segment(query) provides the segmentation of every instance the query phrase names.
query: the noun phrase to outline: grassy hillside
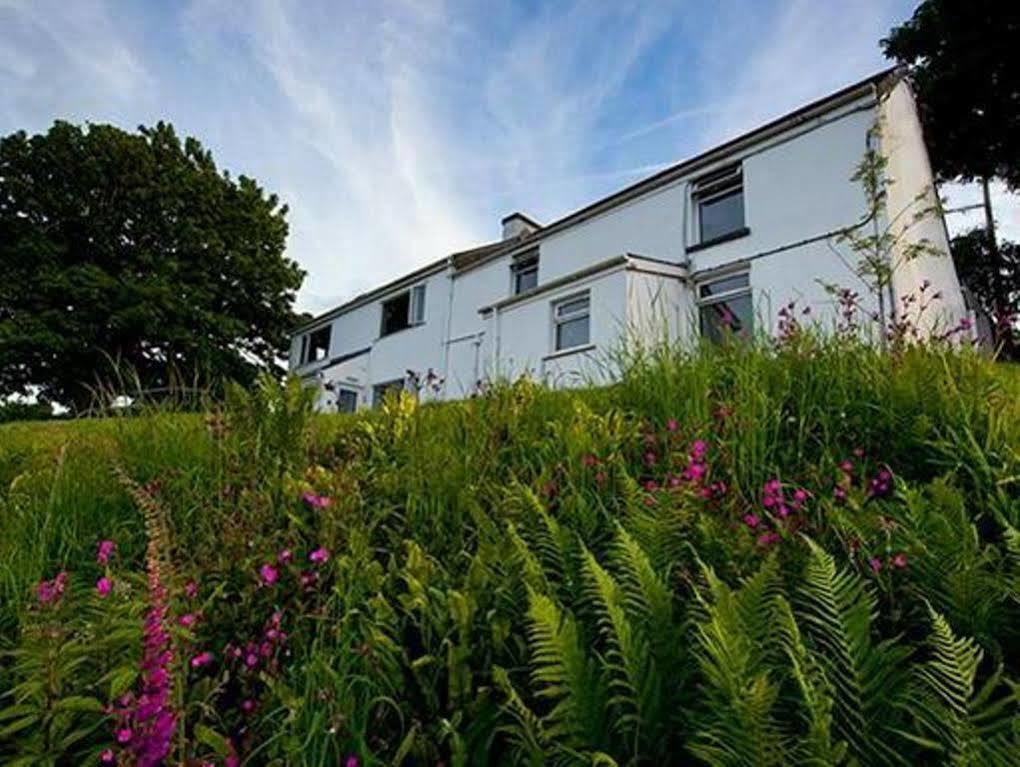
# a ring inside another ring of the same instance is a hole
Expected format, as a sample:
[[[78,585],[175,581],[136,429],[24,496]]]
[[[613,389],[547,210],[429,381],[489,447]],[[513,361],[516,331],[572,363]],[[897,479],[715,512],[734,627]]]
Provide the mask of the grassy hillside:
[[[777,349],[739,347],[635,356],[622,383],[606,390],[555,393],[522,381],[461,403],[421,407],[406,399],[359,417],[313,416],[301,389],[266,386],[201,416],[161,411],[143,417],[0,427],[0,642],[0,763],[36,764],[166,763],[355,765],[721,764],[1013,764],[1020,749],[1020,375],[972,353],[918,348],[887,356],[846,343],[803,342]]]

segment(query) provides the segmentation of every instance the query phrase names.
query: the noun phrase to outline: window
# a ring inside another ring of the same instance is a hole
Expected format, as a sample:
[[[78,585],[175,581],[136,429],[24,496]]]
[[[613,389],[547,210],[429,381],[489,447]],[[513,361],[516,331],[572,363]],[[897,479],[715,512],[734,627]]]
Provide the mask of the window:
[[[382,307],[381,326],[380,333],[382,337],[416,325],[423,324],[425,319],[425,285],[419,285],[383,302]]]
[[[357,410],[358,398],[357,392],[350,389],[342,388],[337,391],[337,406],[338,412],[345,413],[353,413]]]
[[[714,343],[719,343],[731,336],[749,337],[752,328],[753,310],[748,274],[745,272],[726,276],[698,285],[698,298],[700,331],[703,337]]]
[[[695,182],[692,194],[697,212],[699,242],[705,244],[745,230],[744,215],[744,199],[741,167],[737,165],[718,171]]]
[[[396,379],[373,386],[373,407],[379,407],[383,402],[388,394],[392,392],[395,393],[405,391],[405,384],[404,379]]]
[[[583,346],[589,343],[590,331],[590,298],[588,294],[578,295],[553,304],[554,332],[554,347],[556,351]]]
[[[301,343],[300,364],[320,361],[328,357],[331,334],[331,326],[327,325],[302,336]]]
[[[533,289],[538,285],[538,252],[532,252],[515,261],[511,267],[512,277],[512,286],[513,294],[517,295]]]

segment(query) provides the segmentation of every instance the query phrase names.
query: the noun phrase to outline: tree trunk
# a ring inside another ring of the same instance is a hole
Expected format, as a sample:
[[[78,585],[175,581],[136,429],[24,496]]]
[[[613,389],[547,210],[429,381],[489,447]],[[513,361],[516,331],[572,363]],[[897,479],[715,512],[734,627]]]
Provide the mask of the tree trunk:
[[[989,249],[995,268],[994,300],[995,304],[994,330],[998,347],[1002,356],[1007,359],[1017,359],[1017,349],[1013,339],[1013,333],[1008,308],[1002,304],[1001,296],[1004,287],[1001,283],[1002,278],[1003,266],[1000,252],[998,247],[990,191],[990,179],[986,176],[981,179],[982,185],[986,231]]]

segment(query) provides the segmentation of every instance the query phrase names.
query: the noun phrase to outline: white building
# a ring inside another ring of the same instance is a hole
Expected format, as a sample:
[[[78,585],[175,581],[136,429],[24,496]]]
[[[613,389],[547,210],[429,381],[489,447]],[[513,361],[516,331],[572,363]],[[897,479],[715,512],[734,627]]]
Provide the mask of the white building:
[[[818,322],[833,325],[838,307],[822,283],[843,285],[871,299],[853,269],[854,254],[833,244],[836,233],[861,221],[866,205],[863,190],[851,178],[867,147],[870,129],[881,119],[880,150],[888,161],[890,215],[934,201],[933,179],[913,98],[907,84],[891,70],[862,81],[543,226],[516,212],[504,219],[502,240],[448,256],[357,297],[305,324],[294,333],[290,359],[291,371],[321,386],[319,405],[325,409],[350,410],[375,404],[388,387],[406,387],[409,370],[421,376],[424,397],[465,398],[486,378],[528,373],[559,385],[613,375],[605,355],[627,339],[650,340],[664,335],[679,343],[702,334],[714,337],[725,324],[744,333],[753,327],[775,333],[778,310],[792,300]],[[905,233],[903,243],[925,238],[947,255],[914,259],[897,270],[891,288],[897,298],[918,290],[924,280],[942,295],[938,310],[925,317],[949,328],[968,314],[948,249],[948,236],[941,217],[930,217]]]

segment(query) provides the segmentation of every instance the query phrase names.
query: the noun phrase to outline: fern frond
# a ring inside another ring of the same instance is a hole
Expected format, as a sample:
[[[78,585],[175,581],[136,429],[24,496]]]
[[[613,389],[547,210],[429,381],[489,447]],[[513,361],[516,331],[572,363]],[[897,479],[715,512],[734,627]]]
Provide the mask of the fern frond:
[[[643,739],[653,730],[657,730],[661,711],[660,679],[654,668],[648,643],[639,627],[634,625],[624,609],[624,595],[619,586],[586,548],[582,556],[585,576],[585,598],[593,607],[600,635],[606,649],[605,660],[609,678],[610,704],[615,708],[613,729],[626,737],[628,751],[635,755],[640,752]]]
[[[808,734],[798,746],[797,763],[811,765],[838,765],[844,761],[848,745],[843,741],[835,741],[832,734],[833,716],[833,692],[820,665],[806,648],[789,602],[780,595],[776,601],[776,614],[779,633],[803,702],[803,710]]]
[[[713,765],[778,765],[786,763],[786,749],[775,711],[779,690],[778,684],[770,676],[769,652],[761,634],[761,623],[771,623],[775,614],[776,579],[774,562],[770,560],[738,589],[732,589],[719,579],[709,567],[703,566],[708,595],[696,594],[703,616],[695,631],[696,647],[694,651],[703,681],[703,709],[691,749],[696,756]]]
[[[917,723],[923,736],[915,741],[934,745],[955,765],[999,765],[1014,764],[1020,749],[1020,713],[1015,689],[1004,695],[1000,694],[1001,670],[992,675],[980,690],[975,690],[975,681],[984,652],[972,638],[956,636],[946,618],[929,606],[929,615],[932,622],[932,633],[929,639],[931,658],[916,670],[914,693],[906,707]]]
[[[529,616],[528,636],[531,655],[530,673],[536,696],[550,701],[552,708],[543,719],[543,725],[550,737],[561,738],[571,748],[601,750],[605,740],[604,714],[607,704],[605,686],[593,663],[582,647],[576,621],[568,611],[562,611],[550,597],[533,591],[529,595]]]
[[[866,764],[892,764],[905,762],[890,736],[895,726],[895,704],[904,684],[906,660],[911,651],[891,641],[874,642],[871,635],[877,604],[871,591],[855,573],[838,570],[832,556],[808,539],[810,552],[798,601],[798,614],[807,639],[817,658],[834,693],[834,724],[837,735],[847,743],[852,754]]]

